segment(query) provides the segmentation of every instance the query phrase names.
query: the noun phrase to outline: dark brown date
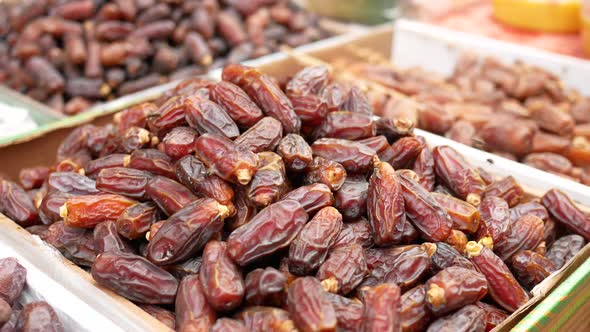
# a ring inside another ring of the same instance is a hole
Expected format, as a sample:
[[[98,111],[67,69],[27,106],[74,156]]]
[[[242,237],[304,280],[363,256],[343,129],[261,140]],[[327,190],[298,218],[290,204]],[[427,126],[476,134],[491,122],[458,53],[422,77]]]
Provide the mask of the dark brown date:
[[[157,221],[159,216],[159,212],[156,205],[152,202],[146,202],[144,203],[139,203],[131,206],[124,210],[122,214],[118,218],[116,222],[116,228],[118,233],[125,238],[132,240],[142,237],[150,228],[151,224]]]
[[[390,164],[383,162],[377,162],[370,178],[368,191],[367,206],[368,219],[375,244],[382,246],[386,246],[400,242],[406,220],[404,205],[404,200],[399,178]]]
[[[282,137],[283,131],[281,123],[277,120],[271,117],[264,117],[259,121],[247,130],[234,141],[238,146],[249,150],[255,153],[274,150]]]
[[[313,277],[303,277],[297,279],[290,284],[288,293],[287,304],[290,315],[293,319],[297,327],[302,331],[336,331],[337,321],[335,311],[332,304],[325,295],[320,281]]]
[[[263,268],[256,269],[247,274],[245,281],[246,292],[245,299],[246,303],[253,305],[258,305],[281,306],[284,301],[284,296],[287,284],[287,279],[283,273],[271,267]]]
[[[177,160],[194,152],[194,143],[198,135],[194,129],[187,127],[177,127],[168,132],[162,141],[162,144],[164,153],[174,160]]]
[[[433,149],[433,155],[435,163],[435,170],[438,177],[445,184],[462,199],[463,199],[475,206],[479,205],[481,201],[481,196],[485,188],[485,183],[476,170],[454,149],[448,146],[438,146]]]
[[[434,241],[438,242],[443,241],[450,235],[451,229],[453,223],[445,208],[439,204],[437,200],[432,197],[429,192],[424,189],[419,183],[404,175],[398,177],[400,183],[405,204],[405,214],[421,234],[424,239],[428,241]]]
[[[202,265],[200,269],[200,277],[204,292],[208,302],[216,311],[230,311],[238,307],[241,303],[245,293],[245,287],[241,272],[228,255],[226,243],[213,240],[207,243],[204,248]]]
[[[407,168],[411,167],[423,148],[423,144],[417,138],[413,137],[402,137],[391,145],[389,149],[382,153],[381,160],[390,163],[394,169]]]
[[[246,308],[237,314],[235,317],[241,320],[249,331],[274,332],[293,332],[297,331],[294,323],[291,319],[288,312],[282,309],[270,307],[256,306],[252,306]]]
[[[157,176],[150,179],[147,184],[145,191],[147,196],[157,204],[166,215],[170,216],[197,199],[197,198],[188,188],[177,182],[166,177],[161,176]]]
[[[239,134],[239,129],[235,123],[223,108],[215,103],[197,94],[184,98],[185,108],[185,113],[186,119],[190,126],[196,129],[201,134],[210,133],[220,135],[232,139],[236,138]]]
[[[276,151],[282,158],[288,171],[293,172],[302,172],[312,161],[313,157],[311,148],[304,138],[296,134],[286,134],[279,142]]]
[[[363,321],[361,331],[366,332],[389,331],[399,331],[401,322],[400,315],[401,299],[400,288],[394,284],[386,283],[372,287],[362,288],[362,299],[364,307],[363,314]]]
[[[48,228],[47,233],[43,235],[43,240],[57,249],[68,259],[77,264],[90,267],[93,263],[96,257],[94,238],[92,231],[83,229],[66,226],[63,221],[57,221]]]
[[[481,219],[481,223],[478,232],[478,238],[480,239],[487,236],[491,237],[494,244],[504,240],[511,233],[511,225],[510,214],[508,204],[501,198],[493,196],[488,196],[483,199],[479,208]]]
[[[41,187],[43,183],[49,175],[50,171],[48,167],[42,166],[36,166],[38,167],[24,168],[19,172],[19,181],[23,189],[28,190]]]
[[[556,269],[560,269],[573,257],[583,248],[586,243],[582,236],[574,234],[561,237],[555,241],[548,251],[546,257],[552,262]]]
[[[369,171],[373,165],[373,157],[375,156],[375,152],[362,143],[343,139],[327,138],[323,138],[315,141],[312,145],[313,154],[320,157],[340,163],[345,168],[347,172],[354,173],[363,173]]]
[[[286,133],[295,133],[299,132],[301,126],[301,122],[297,116],[289,99],[271,79],[269,76],[263,74],[254,68],[236,64],[226,66],[223,70],[222,75],[223,81],[228,81],[237,85],[244,90],[255,103],[261,108],[264,113],[280,121]]]
[[[122,195],[133,198],[142,200],[148,198],[146,191],[147,190],[148,182],[154,177],[151,173],[144,171],[130,168],[118,167],[114,167],[110,168],[105,168],[98,173],[96,180],[96,188],[104,192]]]
[[[416,158],[414,162],[413,170],[420,178],[419,182],[425,189],[429,191],[433,191],[436,180],[435,169],[435,164],[433,155],[431,150],[425,144],[421,151]]]
[[[440,318],[431,323],[426,332],[453,331],[463,331],[461,332],[476,331],[482,332],[485,330],[486,322],[484,318],[485,314],[484,310],[474,305],[468,305],[449,315]]]
[[[289,245],[294,239],[308,220],[308,215],[300,204],[296,201],[288,199],[270,205],[262,210],[249,222],[235,230],[231,233],[228,239],[228,251],[231,257],[241,266],[246,265],[258,259],[273,253],[276,251]]]
[[[69,193],[75,195],[80,195],[95,194],[100,191],[96,188],[96,182],[93,180],[80,174],[72,172],[54,172],[49,175],[48,182],[48,192],[57,191],[64,193]]]
[[[332,138],[338,138],[352,140],[362,139],[375,136],[376,132],[376,128],[371,115],[367,114],[344,111],[329,112],[319,127],[315,130],[314,135],[317,138],[321,138],[325,137]]]
[[[59,332],[64,332],[64,327],[53,308],[46,302],[42,301],[32,302],[25,305],[20,312],[15,329],[17,331],[36,331]]]
[[[241,321],[233,319],[227,318],[219,318],[213,325],[209,330],[209,332],[248,332],[245,326]]]
[[[544,225],[541,219],[533,215],[525,215],[512,222],[511,229],[505,238],[497,242],[494,242],[494,251],[502,260],[507,261],[516,253],[523,250],[534,250],[544,239]]]
[[[105,252],[98,256],[92,266],[91,272],[94,280],[100,284],[133,301],[150,304],[168,304],[174,302],[178,286],[178,281],[169,273],[140,256],[121,252]]]
[[[258,162],[258,158],[254,153],[247,149],[238,147],[237,144],[222,136],[211,134],[206,134],[199,137],[196,141],[195,145],[197,157],[217,175],[223,179],[233,183],[245,185],[249,183],[256,170]]]
[[[147,249],[148,258],[153,262],[159,265],[164,265],[181,261],[190,257],[205,246],[205,245],[216,233],[222,229],[224,220],[228,213],[227,207],[210,198],[202,198],[194,201],[180,209],[167,220],[156,234],[152,234]]]
[[[181,280],[175,302],[176,316],[176,325],[178,331],[209,331],[209,329],[214,323],[216,319],[216,313],[210,305],[207,300],[198,274],[186,276]]]
[[[98,255],[104,252],[119,251],[129,253],[133,253],[131,246],[122,239],[117,232],[117,229],[114,221],[106,221],[99,224],[94,228],[93,236],[94,234],[94,241],[95,251],[97,255]]]
[[[506,312],[492,305],[479,301],[474,304],[485,312],[485,324],[486,322],[485,331],[487,332],[493,330],[497,326],[501,324],[508,316]]]
[[[126,154],[112,154],[106,156],[95,159],[90,161],[85,165],[84,169],[86,176],[91,178],[95,178],[99,172],[103,169],[111,168],[116,167],[124,167],[125,162],[130,156]]]
[[[19,298],[22,291],[25,285],[27,270],[20,264],[16,258],[9,257],[0,259],[0,298],[10,305],[12,305],[17,298]]]
[[[519,204],[523,198],[524,194],[524,190],[516,181],[513,176],[509,176],[499,181],[495,181],[486,188],[483,194],[484,197],[489,196],[494,196],[499,197],[505,200],[511,208]]]
[[[312,215],[319,210],[324,207],[332,205],[334,202],[334,197],[329,187],[321,182],[309,185],[300,187],[289,192],[282,197],[282,200],[286,200],[290,199],[299,202],[308,214]]]
[[[245,92],[237,86],[229,82],[222,81],[210,87],[210,97],[212,101],[223,107],[228,114],[240,128],[250,128],[263,118],[263,114],[259,107],[255,104]]]
[[[421,331],[425,329],[432,319],[432,315],[426,303],[426,285],[420,285],[404,293],[401,297],[400,317],[401,321],[401,330],[404,332]]]
[[[261,152],[257,154],[258,156],[258,169],[248,186],[248,197],[257,207],[261,208],[265,207],[274,202],[278,201],[281,196],[287,191],[288,184],[287,180],[285,167],[282,158],[274,152]]]
[[[367,273],[367,265],[364,250],[359,243],[353,243],[351,244],[337,247],[332,249],[329,254],[327,259],[321,264],[316,276],[322,281],[328,280],[332,278],[337,280],[337,292],[344,295],[349,293],[353,290],[360,284]]]
[[[126,167],[149,172],[155,175],[159,175],[174,179],[175,179],[175,172],[170,158],[163,152],[153,149],[144,149],[140,150],[136,150],[132,152],[128,160],[125,160],[124,166]]]
[[[332,304],[335,311],[337,322],[337,327],[338,331],[350,332],[359,331],[362,323],[363,305],[360,301],[347,298],[336,294],[326,292],[325,295]]]
[[[512,270],[513,270],[516,277],[521,284],[528,289],[531,289],[542,281],[555,271],[555,267],[551,261],[545,257],[529,250],[523,250],[512,256],[511,261]]]
[[[285,90],[290,97],[291,95],[302,96],[310,94],[317,94],[324,89],[331,79],[331,74],[326,66],[310,66],[298,71],[288,83]]]
[[[341,106],[342,111],[343,110],[370,115],[373,113],[371,105],[368,99],[364,93],[357,87],[353,86],[350,90],[346,98]]]
[[[452,228],[472,234],[478,230],[480,222],[480,214],[477,208],[470,204],[462,200],[457,199],[451,196],[444,194],[433,192],[429,194],[448,212],[453,224]]]
[[[183,98],[178,95],[167,100],[159,109],[155,109],[155,105],[148,107],[150,108],[147,115],[147,124],[151,131],[160,137],[164,137],[165,134],[169,132],[172,128],[180,126],[187,125],[185,115],[185,106]]]
[[[315,157],[309,165],[307,166],[304,178],[305,183],[308,184],[321,183],[326,185],[333,191],[339,190],[345,182],[347,175],[346,171],[342,165],[337,162],[319,157]]]
[[[145,305],[139,305],[139,307],[166,326],[174,331],[176,325],[176,321],[175,314],[170,311],[155,305],[149,305],[143,304]]]
[[[435,273],[452,266],[456,266],[468,269],[476,270],[473,264],[453,247],[446,243],[440,243],[436,243],[436,248],[435,252],[431,255],[432,267],[433,273]]]
[[[368,190],[368,182],[363,175],[352,175],[347,177],[340,189],[334,193],[335,200],[334,205],[342,214],[343,218],[348,221],[355,220],[366,214]]]
[[[476,266],[478,271],[484,275],[488,282],[488,289],[489,293],[494,300],[498,304],[509,312],[513,312],[523,305],[529,300],[529,296],[516,280],[504,262],[488,248],[473,241],[467,242],[465,253],[472,263]]]
[[[226,228],[231,231],[247,223],[255,216],[257,212],[257,208],[251,201],[248,197],[247,192],[245,187],[240,186],[235,189],[234,209],[235,211],[234,215],[226,221]],[[231,205],[228,205],[228,209],[230,209],[230,216],[231,214]],[[225,183],[222,179],[221,182]]]
[[[309,127],[314,128],[320,125],[328,113],[329,111],[327,103],[321,98],[316,95],[309,94],[311,95],[297,96],[291,95],[289,98],[293,106],[294,111],[301,120],[303,127]]]
[[[549,212],[556,220],[583,237],[586,241],[590,241],[590,217],[578,208],[566,194],[557,189],[551,189],[542,197],[541,202]]]
[[[5,213],[7,217],[13,220],[23,227],[31,226],[39,223],[39,216],[31,198],[27,194],[19,185],[11,181],[0,179],[0,212]]]
[[[291,273],[301,275],[307,275],[313,272],[323,263],[327,256],[329,250],[335,242],[342,228],[342,216],[334,207],[325,207],[318,212],[302,229],[298,236],[292,242],[289,249],[289,269]]]
[[[355,241],[365,248],[373,246],[372,234],[371,233],[370,226],[366,218],[361,218],[355,221],[345,223],[341,232],[340,239],[345,230],[350,229],[354,235]]]
[[[510,209],[510,218],[512,222],[523,216],[527,214],[531,214],[538,217],[544,221],[548,221],[549,215],[547,209],[541,204],[537,201],[531,201],[526,203],[522,203]]]
[[[441,316],[467,305],[472,304],[478,301],[486,295],[488,288],[487,281],[484,275],[474,270],[455,266],[451,266],[439,272],[426,282],[426,302],[431,312],[436,316]]]

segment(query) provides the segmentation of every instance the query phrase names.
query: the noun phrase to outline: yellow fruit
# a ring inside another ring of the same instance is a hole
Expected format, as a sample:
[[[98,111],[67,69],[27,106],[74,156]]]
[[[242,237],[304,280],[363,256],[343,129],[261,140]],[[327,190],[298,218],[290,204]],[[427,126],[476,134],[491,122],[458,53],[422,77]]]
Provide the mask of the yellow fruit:
[[[505,24],[520,28],[539,31],[554,32],[575,32],[580,30],[580,20],[581,0],[493,0],[494,14],[497,19]]]

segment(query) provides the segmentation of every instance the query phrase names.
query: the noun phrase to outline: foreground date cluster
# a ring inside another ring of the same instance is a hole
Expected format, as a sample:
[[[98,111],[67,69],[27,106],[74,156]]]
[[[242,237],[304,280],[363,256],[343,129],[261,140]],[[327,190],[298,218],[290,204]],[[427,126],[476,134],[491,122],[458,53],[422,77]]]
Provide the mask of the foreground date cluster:
[[[64,331],[64,328],[54,309],[46,302],[42,301],[32,302],[22,305],[20,298],[26,283],[27,270],[20,264],[16,258],[9,257],[0,259],[0,332],[31,332],[35,331],[58,332]]]
[[[231,65],[224,68],[221,82],[193,79],[183,82],[154,102],[137,105],[116,114],[113,123],[102,127],[87,125],[74,129],[58,148],[56,165],[22,169],[19,184],[5,179],[0,182],[1,211],[60,251],[64,256],[88,270],[97,282],[134,302],[172,329],[187,331],[488,331],[529,300],[529,291],[574,256],[590,238],[590,218],[560,190],[550,190],[541,198],[529,197],[513,177],[498,179],[471,165],[450,146],[431,147],[403,121],[385,116],[375,120],[369,100],[359,88],[335,81],[326,67],[308,67],[284,83],[247,66]]]

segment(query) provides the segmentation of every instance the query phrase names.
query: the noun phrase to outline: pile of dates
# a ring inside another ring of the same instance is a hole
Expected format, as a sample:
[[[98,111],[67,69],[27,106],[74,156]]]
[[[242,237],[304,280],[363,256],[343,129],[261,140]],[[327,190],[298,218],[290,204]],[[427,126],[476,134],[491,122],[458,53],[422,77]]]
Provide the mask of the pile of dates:
[[[57,162],[53,166],[22,169],[20,184],[6,180],[0,181],[0,198],[3,213],[62,252],[65,257],[90,270],[94,280],[137,304],[171,328],[182,331],[488,331],[529,300],[529,291],[579,252],[590,238],[590,218],[560,190],[550,190],[540,199],[528,196],[512,176],[496,180],[483,170],[472,167],[457,151],[448,146],[431,147],[404,122],[390,117],[374,118],[367,96],[357,87],[346,88],[334,80],[326,67],[306,67],[283,84],[256,69],[236,64],[225,66],[220,83],[197,78],[185,81],[154,103],[142,103],[116,114],[113,123],[105,126],[86,125],[73,130],[57,150]]]
[[[354,74],[411,97],[413,102],[404,101],[397,97],[389,98],[381,92],[371,93],[371,99],[377,115],[391,113],[403,116],[423,129],[446,136],[461,143],[487,151],[590,186],[590,97],[582,95],[574,89],[568,89],[558,77],[544,69],[517,62],[510,65],[501,63],[493,58],[481,58],[466,54],[459,60],[451,77],[443,78],[419,68],[400,70],[387,65],[377,65],[358,63],[346,67]]]
[[[25,285],[27,270],[14,258],[10,257],[0,259],[0,332],[35,331],[62,332],[64,328],[53,308],[47,302],[41,301],[28,303],[22,306],[18,301]]]
[[[185,1],[153,0],[25,0],[0,2],[0,83],[29,96],[69,115],[79,113],[95,103],[142,90],[166,82],[196,76],[211,68],[220,67],[227,63],[235,63],[276,52],[281,45],[298,46],[326,37],[330,34],[320,27],[318,18],[286,0],[189,0]]]

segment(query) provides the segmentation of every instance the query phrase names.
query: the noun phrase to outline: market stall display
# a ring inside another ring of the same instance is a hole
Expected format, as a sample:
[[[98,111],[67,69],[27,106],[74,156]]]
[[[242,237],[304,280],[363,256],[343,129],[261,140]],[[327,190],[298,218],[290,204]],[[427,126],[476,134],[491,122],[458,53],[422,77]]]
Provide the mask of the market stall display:
[[[185,1],[181,2],[120,0],[116,1],[104,1],[82,0],[62,2],[27,0],[0,3],[0,83],[42,102],[68,115],[76,114],[88,108],[94,103],[111,99],[167,82],[201,74],[212,68],[272,53],[281,45],[297,46],[326,37],[330,34],[320,27],[318,17],[286,1]]]
[[[3,179],[4,213],[61,251],[69,259],[90,269],[96,282],[146,307],[149,312],[175,328],[241,326],[256,331],[258,324],[270,324],[278,329],[333,330],[337,327],[352,330],[381,326],[375,315],[383,315],[392,326],[435,330],[441,326],[456,326],[469,316],[481,331],[494,326],[529,301],[529,291],[583,248],[590,235],[588,217],[561,190],[550,190],[540,200],[530,196],[512,177],[498,179],[472,166],[452,146],[431,146],[395,117],[385,115],[374,121],[368,97],[350,82],[336,82],[326,67],[303,68],[280,88],[273,78],[251,67],[232,65],[223,69],[222,83],[201,79],[187,80],[154,103],[143,103],[117,114],[114,123],[104,126],[85,125],[74,130],[59,146],[56,165],[22,170],[19,184]],[[175,304],[176,316],[152,305]],[[479,319],[487,312],[494,312],[489,321]]]

